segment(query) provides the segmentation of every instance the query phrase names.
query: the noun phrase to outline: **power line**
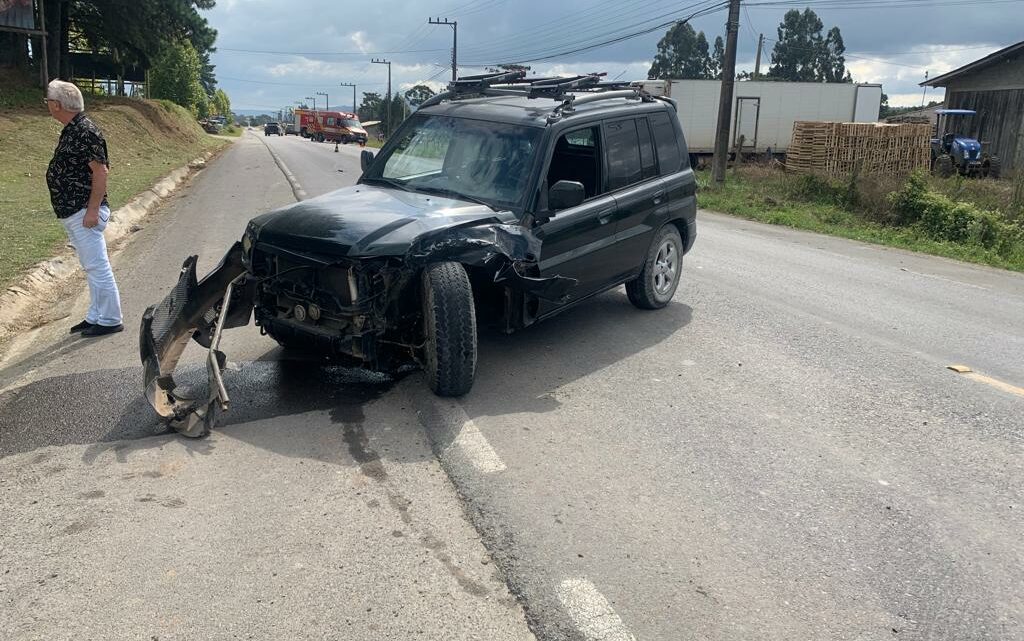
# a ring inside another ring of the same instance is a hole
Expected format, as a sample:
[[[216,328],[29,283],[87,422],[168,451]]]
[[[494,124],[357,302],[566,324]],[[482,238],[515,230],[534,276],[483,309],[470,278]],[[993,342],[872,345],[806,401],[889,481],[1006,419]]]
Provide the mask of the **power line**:
[[[519,64],[542,61],[591,50],[624,41],[680,23],[685,23],[696,17],[719,11],[729,3],[724,1],[697,11],[683,19],[675,19],[605,40],[554,53],[539,52],[535,55],[525,54],[514,61],[509,59],[498,62],[483,63],[482,66],[488,66],[504,64]],[[649,20],[626,27],[631,28],[648,22]]]
[[[749,8],[782,7],[806,7],[825,8],[837,10],[846,10],[876,8],[891,9],[952,7],[959,6],[973,6],[1007,4],[1020,2],[1023,0],[907,0],[903,2],[898,2],[894,0],[764,0],[746,3]]]
[[[320,56],[336,55],[341,56],[371,56],[383,54],[402,54],[425,53],[434,53],[444,51],[444,49],[414,49],[387,51],[375,51],[371,52],[357,51],[337,51],[333,52],[327,51],[280,51],[239,49],[218,47],[217,52],[225,51],[235,53],[260,54],[283,55]]]
[[[573,36],[585,35],[599,29],[606,29],[608,25],[624,18],[636,16],[639,12],[653,11],[656,6],[666,3],[667,0],[628,0],[624,2],[617,0],[605,0],[589,8],[590,16],[580,16],[574,13],[564,15],[565,20],[571,19]],[[469,44],[464,49],[464,55],[477,56],[510,46],[514,46],[522,50],[555,40],[554,36],[564,37],[566,21],[559,17],[555,17],[536,27],[529,27],[523,32],[492,39],[482,44]],[[601,11],[605,6],[615,5],[615,9],[607,12]]]
[[[547,20],[542,25],[531,25],[520,32],[489,40],[485,43],[467,46],[466,50],[474,54],[502,49],[509,46],[532,47],[542,43],[556,42],[565,35],[567,21],[571,21],[573,35],[578,36],[591,32],[596,28],[604,29],[622,19],[654,10],[658,6],[671,0],[604,0],[588,8],[588,14],[573,13]],[[604,10],[613,4],[613,8]]]
[[[218,75],[219,79],[224,80],[256,84],[283,86],[298,87],[304,87],[308,88],[323,83],[320,81],[313,81],[306,83],[287,83],[240,78]],[[385,85],[387,83],[361,83],[362,85],[373,86]]]

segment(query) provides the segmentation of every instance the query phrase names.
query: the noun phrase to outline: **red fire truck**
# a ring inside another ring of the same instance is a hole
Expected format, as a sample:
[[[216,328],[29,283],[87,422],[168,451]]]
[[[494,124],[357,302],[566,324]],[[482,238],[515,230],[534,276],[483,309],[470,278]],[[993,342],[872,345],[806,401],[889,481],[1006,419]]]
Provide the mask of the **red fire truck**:
[[[357,114],[347,112],[300,109],[295,109],[294,114],[299,133],[304,137],[320,142],[326,141],[343,143],[354,142],[365,145],[367,138],[367,133],[359,121]]]

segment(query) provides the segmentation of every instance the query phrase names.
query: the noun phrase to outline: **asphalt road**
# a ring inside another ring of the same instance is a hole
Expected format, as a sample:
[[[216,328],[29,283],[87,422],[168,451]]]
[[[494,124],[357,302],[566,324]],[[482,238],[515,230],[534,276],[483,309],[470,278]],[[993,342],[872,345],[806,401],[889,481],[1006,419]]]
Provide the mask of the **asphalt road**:
[[[1024,639],[1024,500],[1024,397],[1014,391],[1024,384],[1024,279],[1019,275],[702,213],[699,236],[674,303],[657,313],[634,310],[617,290],[516,336],[483,335],[476,388],[459,402],[432,398],[418,373],[397,382],[291,360],[251,328],[229,332],[224,349],[238,367],[228,375],[235,405],[212,438],[196,442],[161,433],[141,396],[134,330],[93,344],[62,337],[86,305],[77,299],[68,318],[28,338],[0,368],[0,535],[0,627],[19,639],[87,637],[252,638],[525,638],[524,618],[539,639]],[[266,151],[269,145],[311,196],[350,183],[358,176],[358,148],[316,144],[292,137],[247,136],[195,179],[194,184],[148,224],[115,260],[130,319],[170,287],[183,255],[196,251],[209,269],[253,213],[292,201],[291,189]],[[960,375],[945,368],[954,363],[969,365],[982,376]],[[194,366],[182,379],[202,377]]]

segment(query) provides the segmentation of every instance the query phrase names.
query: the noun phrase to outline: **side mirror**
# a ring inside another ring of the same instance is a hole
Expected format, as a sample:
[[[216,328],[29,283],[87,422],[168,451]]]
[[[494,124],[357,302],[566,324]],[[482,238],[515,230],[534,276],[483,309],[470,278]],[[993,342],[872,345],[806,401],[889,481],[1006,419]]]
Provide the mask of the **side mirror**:
[[[585,190],[582,183],[575,181],[559,180],[549,189],[548,196],[548,204],[551,211],[563,210],[577,206],[582,203],[585,198]]]
[[[372,163],[374,159],[374,153],[368,150],[363,150],[360,155],[361,167],[362,171],[366,171]]]

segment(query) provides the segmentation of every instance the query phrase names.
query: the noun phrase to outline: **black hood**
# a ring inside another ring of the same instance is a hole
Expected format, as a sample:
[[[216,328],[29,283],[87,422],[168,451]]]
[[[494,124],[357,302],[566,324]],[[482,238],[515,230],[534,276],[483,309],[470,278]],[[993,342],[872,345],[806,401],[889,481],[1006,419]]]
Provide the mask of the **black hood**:
[[[346,257],[404,255],[415,241],[427,235],[475,221],[514,222],[514,215],[508,212],[498,213],[483,205],[439,196],[366,185],[355,185],[257,216],[252,222],[258,228],[258,241],[295,251]]]

